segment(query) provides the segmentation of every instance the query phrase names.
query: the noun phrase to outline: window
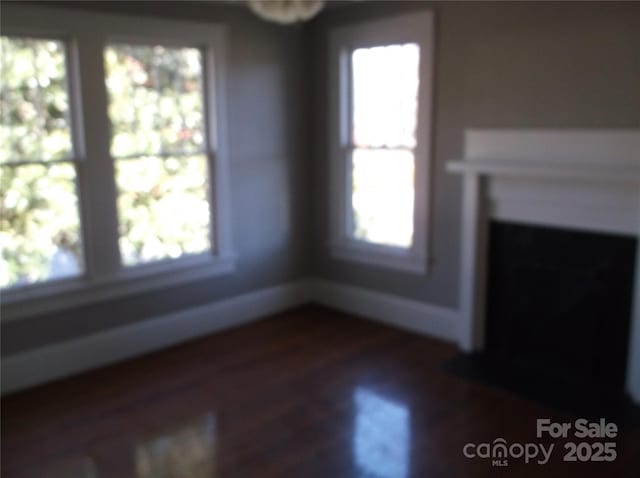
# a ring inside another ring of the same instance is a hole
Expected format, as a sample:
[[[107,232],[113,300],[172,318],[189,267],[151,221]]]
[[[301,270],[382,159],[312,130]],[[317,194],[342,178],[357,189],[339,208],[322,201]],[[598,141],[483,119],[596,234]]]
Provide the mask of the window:
[[[2,262],[0,268],[0,287],[13,287],[80,275],[83,271],[80,219],[76,187],[77,175],[71,129],[71,119],[67,86],[66,56],[64,43],[58,40],[20,37],[2,37],[0,41],[2,62],[2,76],[0,84],[2,129],[0,168],[0,184],[1,216],[0,247],[2,251]]]
[[[426,263],[428,159],[430,148],[430,112],[433,39],[431,13],[424,12],[408,17],[399,17],[335,30],[331,37],[332,95],[333,111],[331,115],[331,213],[332,235],[330,243],[334,257],[415,272],[425,272]]]
[[[53,10],[43,7],[8,5],[3,21],[1,94],[2,128],[0,167],[2,213],[0,285],[3,289],[3,319],[10,319],[233,271],[224,122],[224,30],[209,24],[155,20],[124,16]]]
[[[196,48],[168,48],[157,46],[109,45],[105,51],[106,83],[109,94],[109,114],[112,126],[110,153],[115,162],[116,179],[118,194],[119,245],[122,262],[128,266],[207,251],[210,247],[210,216],[208,196],[208,173],[205,144],[204,111],[201,52]]]
[[[419,78],[419,45],[407,44],[355,49],[351,54],[352,142],[350,149],[352,181],[351,185],[352,231],[354,238],[373,243],[407,248],[411,246],[413,237],[414,181],[414,162],[416,139],[417,101]]]

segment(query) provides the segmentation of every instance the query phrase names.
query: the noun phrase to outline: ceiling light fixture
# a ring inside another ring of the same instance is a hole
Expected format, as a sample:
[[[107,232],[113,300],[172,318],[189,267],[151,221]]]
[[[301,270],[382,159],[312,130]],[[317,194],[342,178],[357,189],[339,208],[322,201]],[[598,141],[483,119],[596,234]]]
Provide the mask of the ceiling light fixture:
[[[251,10],[260,17],[266,20],[282,24],[292,24],[308,20],[315,16],[324,6],[325,0],[248,0],[248,4]]]

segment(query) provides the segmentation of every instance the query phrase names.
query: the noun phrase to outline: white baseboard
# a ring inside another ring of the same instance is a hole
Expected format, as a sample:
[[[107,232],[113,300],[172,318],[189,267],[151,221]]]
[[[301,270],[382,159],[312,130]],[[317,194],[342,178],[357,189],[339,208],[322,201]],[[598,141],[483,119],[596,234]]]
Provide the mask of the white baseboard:
[[[457,310],[424,303],[351,285],[318,279],[309,279],[260,290],[106,331],[10,356],[1,361],[2,394],[10,393],[154,351],[218,331],[238,326],[309,302],[313,302],[417,333],[434,337],[450,342],[457,342],[460,316]],[[640,404],[640,368],[631,360],[627,390],[635,402]],[[640,299],[635,308],[640,310]]]
[[[309,282],[304,280],[253,292],[158,317],[122,327],[16,354],[3,359],[1,364],[2,394],[13,392],[154,351],[218,331],[238,326],[299,305],[309,302]]]
[[[457,325],[459,314],[457,310],[408,299],[385,293],[341,283],[316,279],[310,281],[311,297],[318,303],[393,326],[421,334],[431,336],[450,342],[457,342]]]
[[[457,331],[460,316],[457,310],[425,303],[346,284],[318,279],[308,279],[256,291],[87,336],[16,354],[3,359],[1,363],[2,379],[2,394],[6,394],[155,351],[215,332],[245,324],[306,303],[313,302],[393,326],[454,343],[458,341]],[[638,367],[631,372],[627,389],[636,403],[640,403]]]
[[[323,280],[307,279],[245,294],[128,325],[13,355],[2,360],[2,395],[131,358],[225,329],[238,326],[305,303],[314,302],[418,333],[432,336],[451,342],[455,341],[457,311],[345,284]]]

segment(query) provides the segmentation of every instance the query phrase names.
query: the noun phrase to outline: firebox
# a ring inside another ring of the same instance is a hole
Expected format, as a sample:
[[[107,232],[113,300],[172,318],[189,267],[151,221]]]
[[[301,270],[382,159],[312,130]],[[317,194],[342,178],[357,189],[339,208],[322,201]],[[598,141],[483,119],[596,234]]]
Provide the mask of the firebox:
[[[637,238],[623,235],[604,234],[503,222],[492,221],[490,227],[486,320],[485,352],[490,358],[524,374],[582,386],[609,386],[622,393],[625,383]]]

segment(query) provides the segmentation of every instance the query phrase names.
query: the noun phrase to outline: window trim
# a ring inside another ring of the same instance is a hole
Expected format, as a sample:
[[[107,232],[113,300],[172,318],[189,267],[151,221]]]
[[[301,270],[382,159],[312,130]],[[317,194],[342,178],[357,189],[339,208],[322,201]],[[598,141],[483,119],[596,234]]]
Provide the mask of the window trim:
[[[233,257],[217,259],[205,258],[201,254],[187,257],[176,262],[162,261],[140,267],[146,270],[132,269],[135,273],[125,272],[118,276],[103,280],[85,281],[83,277],[67,279],[53,280],[41,283],[28,285],[11,291],[12,295],[11,300],[6,300],[6,292],[3,293],[2,321],[7,322],[39,314],[49,313],[111,299],[147,292],[166,287],[175,286],[192,281],[201,280],[231,273],[235,270]]]
[[[399,270],[410,273],[424,274],[428,272],[429,254],[430,209],[429,200],[431,179],[433,77],[434,73],[434,25],[433,12],[428,9],[418,12],[336,28],[329,33],[329,155],[329,235],[328,246],[330,257],[372,266]],[[349,55],[354,49],[416,42],[420,48],[420,80],[418,98],[418,118],[416,130],[414,202],[414,237],[412,246],[408,248],[372,243],[356,239],[349,233],[348,225],[352,214],[350,200],[350,155],[353,148],[349,131],[352,119],[351,71]]]
[[[72,136],[77,174],[78,198],[84,257],[84,273],[80,276],[50,280],[18,287],[7,288],[2,291],[2,322],[186,283],[195,280],[231,273],[235,270],[235,256],[233,251],[230,210],[229,167],[226,118],[226,47],[227,29],[223,25],[88,12],[39,6],[10,4],[3,7],[2,30],[3,35],[61,39],[65,44]],[[211,239],[211,251],[129,267],[121,263],[118,241],[114,162],[110,154],[110,126],[104,71],[104,48],[115,40],[122,40],[197,47],[202,50],[206,139],[205,156],[208,160]]]

